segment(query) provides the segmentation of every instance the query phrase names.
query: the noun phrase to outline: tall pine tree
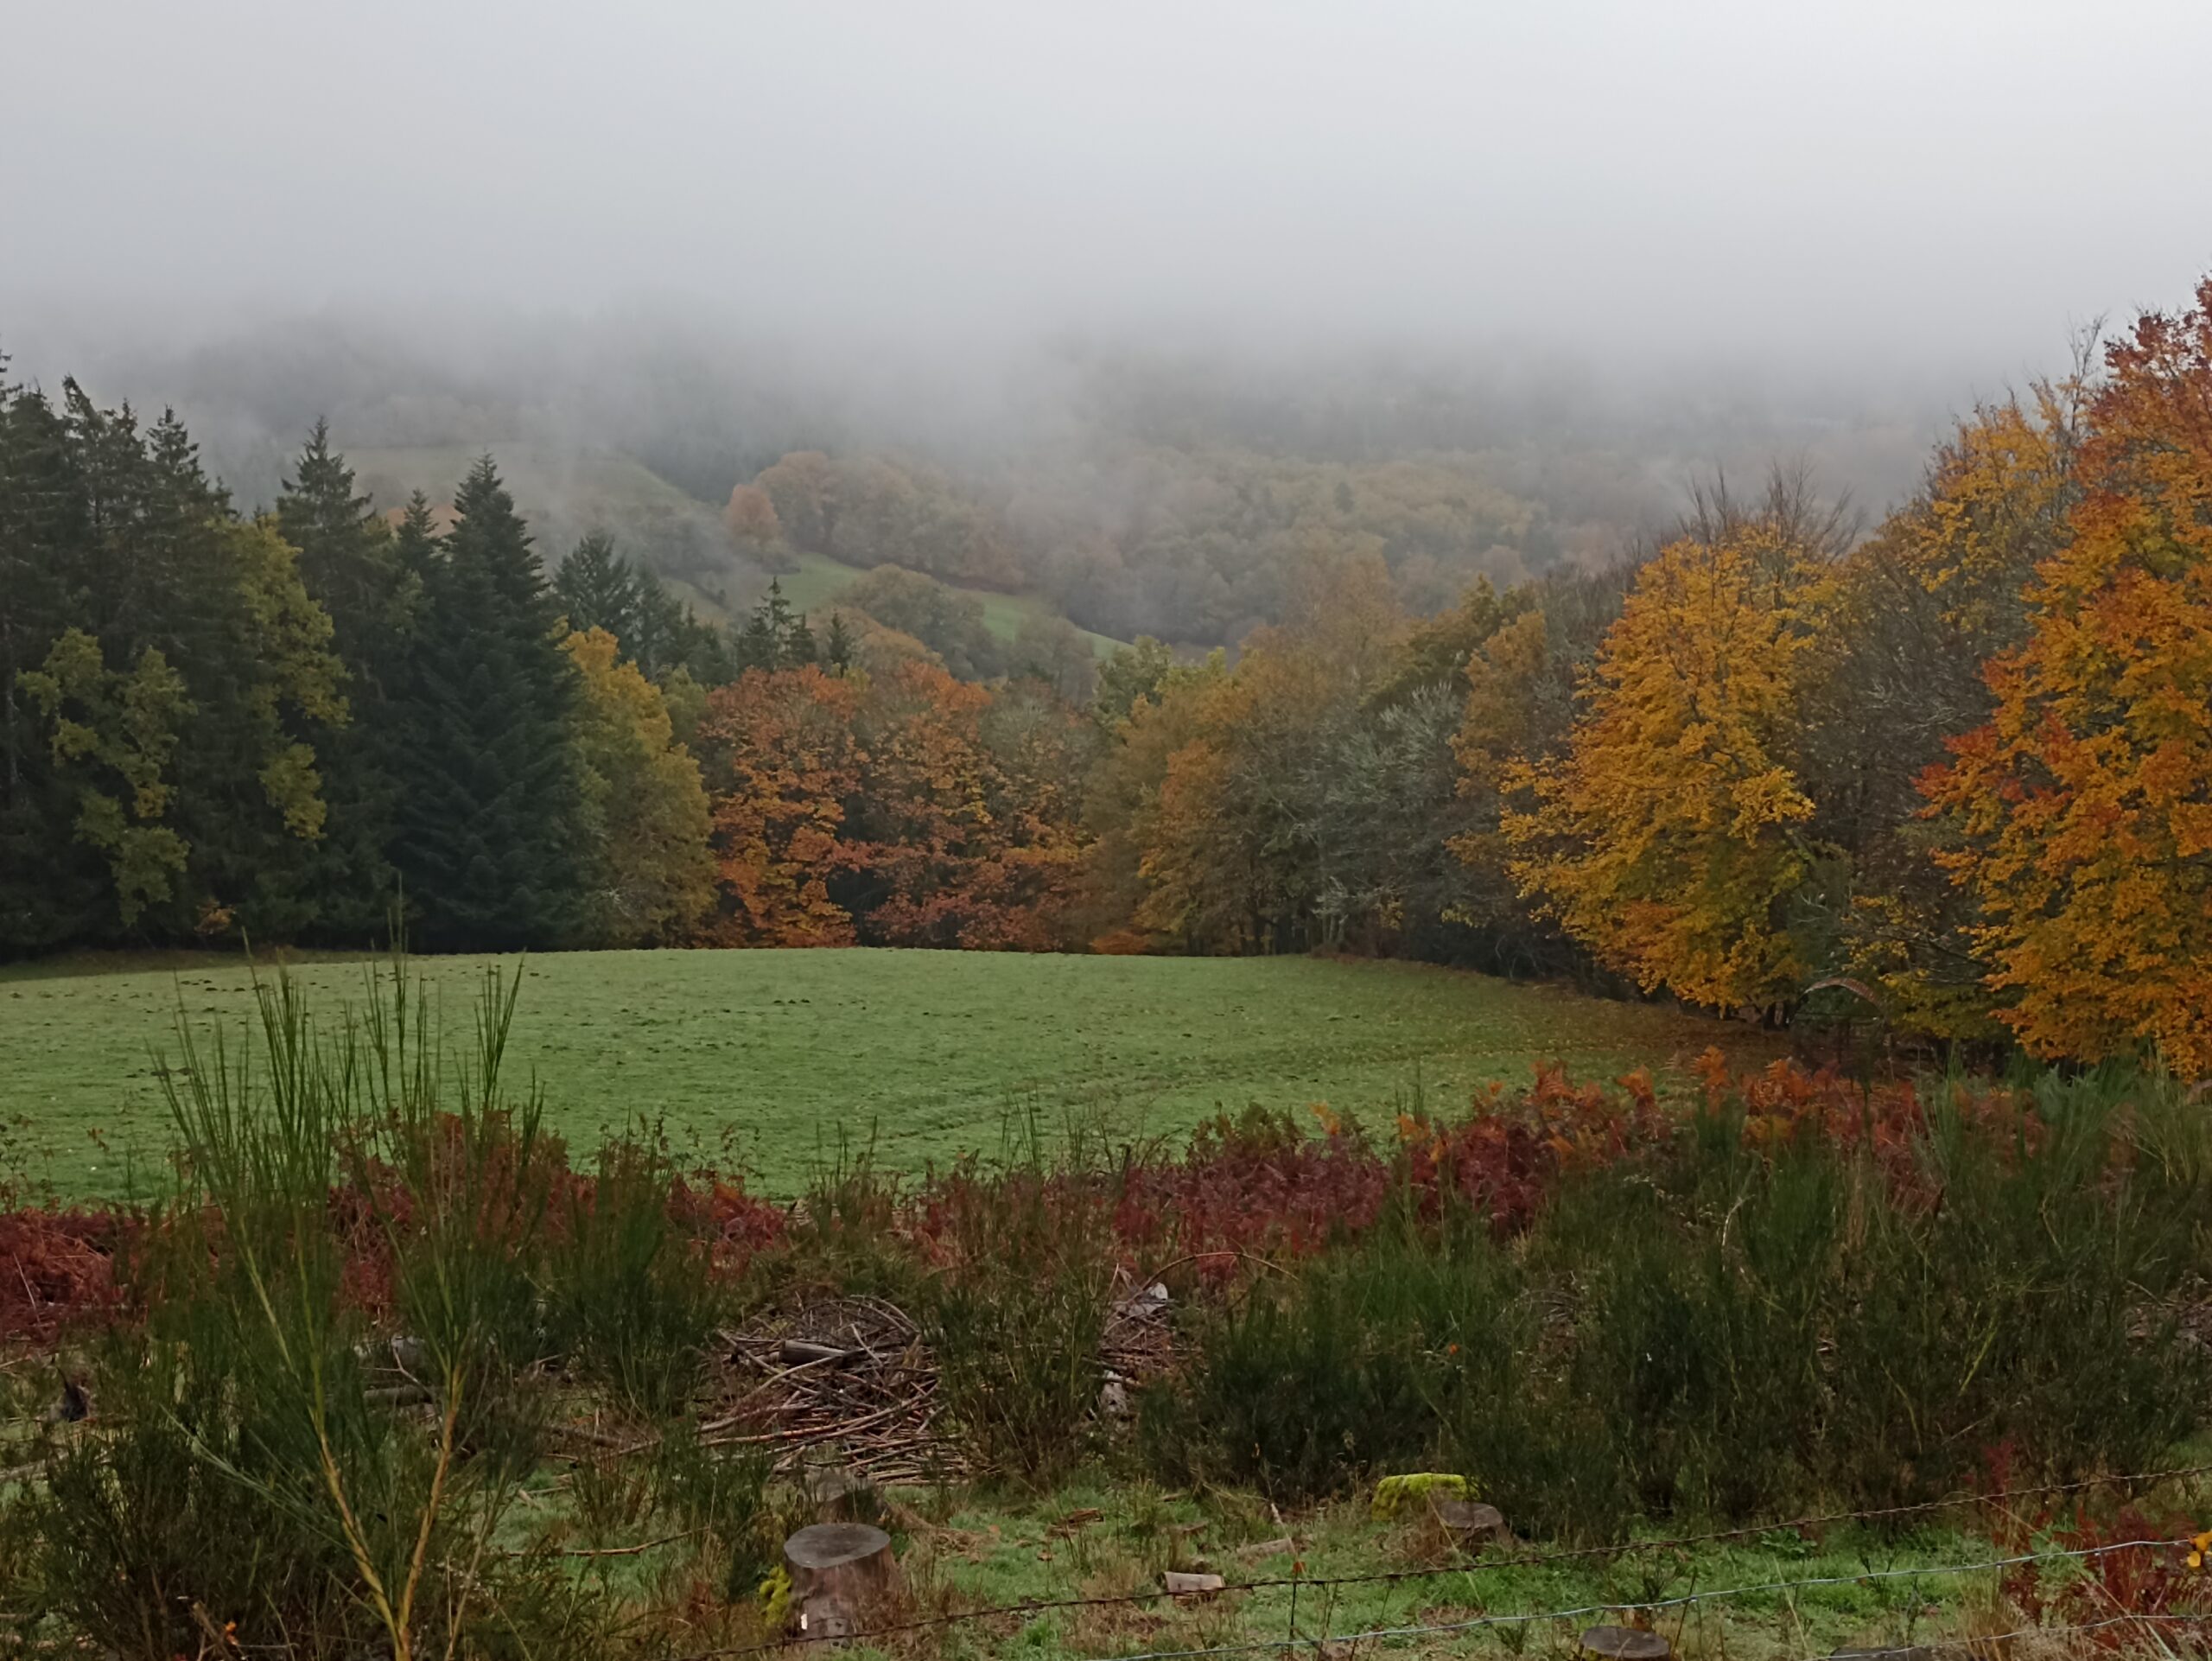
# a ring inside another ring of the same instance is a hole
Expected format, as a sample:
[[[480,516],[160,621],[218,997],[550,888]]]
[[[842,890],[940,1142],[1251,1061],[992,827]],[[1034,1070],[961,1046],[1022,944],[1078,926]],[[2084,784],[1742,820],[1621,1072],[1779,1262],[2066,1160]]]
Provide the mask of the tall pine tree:
[[[402,705],[409,633],[421,602],[423,576],[404,563],[397,539],[366,496],[355,493],[355,474],[330,444],[327,423],[318,420],[282,491],[276,517],[282,535],[298,550],[301,576],[308,592],[333,617],[334,646],[346,667],[353,722],[332,735],[321,752],[329,821],[313,859],[309,881],[315,914],[310,931],[323,939],[354,942],[374,935],[388,920],[397,888],[390,852],[397,830]]]
[[[572,630],[581,633],[600,628],[614,636],[626,655],[635,658],[639,617],[639,583],[628,562],[616,554],[611,538],[596,531],[583,538],[563,563],[555,580],[555,589]]]
[[[75,558],[90,537],[86,492],[66,421],[41,393],[0,384],[0,956],[54,948],[92,932],[105,919],[105,873],[95,850],[73,840],[72,792],[57,773],[47,723],[21,688],[20,677],[42,665],[64,628],[75,620],[81,587]]]
[[[454,498],[456,524],[428,563],[424,614],[412,656],[397,855],[421,939],[434,946],[496,949],[558,944],[574,932],[583,862],[580,767],[569,725],[576,695],[575,671],[553,634],[560,614],[524,525],[488,455],[472,469]],[[416,512],[400,538],[410,558],[428,525],[427,511]]]

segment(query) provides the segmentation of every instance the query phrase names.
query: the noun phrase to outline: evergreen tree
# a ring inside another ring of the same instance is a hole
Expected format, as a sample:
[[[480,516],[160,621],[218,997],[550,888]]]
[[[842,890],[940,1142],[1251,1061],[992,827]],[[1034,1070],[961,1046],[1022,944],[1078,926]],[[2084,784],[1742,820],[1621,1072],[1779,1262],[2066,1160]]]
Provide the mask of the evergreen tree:
[[[782,656],[782,666],[788,668],[804,667],[819,662],[819,648],[804,612],[796,616],[785,641]]]
[[[21,689],[20,677],[41,665],[75,612],[80,585],[74,574],[75,557],[90,539],[87,499],[65,419],[41,393],[0,384],[0,954],[54,948],[93,932],[104,920],[105,872],[94,851],[73,840],[72,797],[56,772],[46,723]]]
[[[738,669],[772,671],[814,660],[812,636],[806,629],[804,617],[795,614],[782,595],[779,580],[772,578],[766,595],[750,614],[736,642],[734,654]],[[805,656],[800,657],[794,652],[795,636],[804,633]]]
[[[279,499],[276,524],[298,552],[302,581],[332,616],[334,645],[346,668],[353,721],[323,748],[325,793],[330,805],[327,827],[313,862],[314,933],[352,943],[375,933],[388,920],[397,882],[389,854],[396,831],[401,704],[397,701],[406,674],[406,636],[422,594],[421,561],[411,569],[390,527],[365,496],[355,494],[355,474],[330,446],[327,423],[318,420]],[[426,504],[417,530],[427,530]]]
[[[194,444],[173,413],[143,430],[130,410],[104,411],[67,380],[59,412],[38,397],[7,396],[0,522],[7,525],[8,598],[0,603],[0,649],[7,652],[5,792],[0,824],[16,870],[20,850],[44,893],[8,885],[7,943],[17,946],[134,934],[175,939],[242,926],[265,939],[296,934],[313,912],[308,871],[327,818],[318,752],[346,716],[328,617],[302,585],[295,552],[270,524],[241,522],[200,467]]]
[[[756,610],[747,620],[734,645],[734,655],[741,671],[772,671],[779,666],[780,648],[763,613]]]
[[[855,641],[840,612],[834,611],[822,648],[822,660],[832,671],[842,675],[850,671],[855,659]]]
[[[626,654],[635,659],[640,614],[640,582],[628,562],[616,554],[610,538],[595,532],[582,538],[562,565],[554,584],[571,628],[581,633],[599,627],[614,636]]]
[[[295,476],[283,481],[276,516],[278,531],[299,552],[300,575],[308,591],[332,616],[335,647],[357,676],[381,670],[405,614],[404,576],[390,528],[365,495],[355,494],[355,474],[330,444],[327,423],[318,419],[294,467]]]
[[[455,496],[456,525],[429,565],[426,613],[413,656],[397,859],[423,938],[430,945],[498,949],[556,943],[568,936],[577,911],[582,800],[579,766],[569,727],[575,697],[575,671],[554,635],[559,612],[524,526],[489,455],[474,466]],[[401,539],[418,544],[429,515],[421,512]]]
[[[634,635],[622,641],[624,651],[648,678],[662,684],[681,670],[705,686],[724,684],[737,673],[728,639],[722,630],[703,621],[650,571],[634,570],[637,597],[637,620]]]
[[[394,539],[395,556],[402,573],[414,580],[414,594],[418,605],[423,602],[430,576],[440,559],[440,539],[431,504],[419,488],[411,493]]]

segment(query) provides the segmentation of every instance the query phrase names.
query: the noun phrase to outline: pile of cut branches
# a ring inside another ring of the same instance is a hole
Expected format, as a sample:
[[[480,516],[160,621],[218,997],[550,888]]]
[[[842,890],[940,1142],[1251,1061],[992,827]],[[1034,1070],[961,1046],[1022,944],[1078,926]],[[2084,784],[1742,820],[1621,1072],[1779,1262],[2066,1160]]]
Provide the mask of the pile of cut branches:
[[[965,1471],[960,1453],[936,1429],[938,1371],[914,1321],[896,1305],[879,1297],[826,1295],[795,1295],[741,1330],[724,1333],[731,1349],[728,1383],[702,1425],[702,1441],[715,1446],[755,1445],[773,1451],[779,1473],[821,1463],[823,1452],[833,1452],[847,1470],[877,1485],[956,1478]]]

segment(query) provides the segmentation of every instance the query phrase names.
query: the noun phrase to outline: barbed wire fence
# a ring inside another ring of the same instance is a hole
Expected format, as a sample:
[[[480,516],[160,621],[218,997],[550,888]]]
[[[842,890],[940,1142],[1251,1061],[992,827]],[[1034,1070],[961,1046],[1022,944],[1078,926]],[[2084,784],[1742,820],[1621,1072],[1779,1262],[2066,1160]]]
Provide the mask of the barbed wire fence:
[[[836,1635],[802,1633],[741,1645],[702,1649],[669,1657],[668,1661],[730,1661],[831,1644],[858,1645],[993,1621],[1029,1620],[1047,1613],[1189,1602],[1272,1590],[1288,1590],[1288,1613],[1282,1636],[1186,1648],[1113,1652],[1112,1661],[1198,1661],[1214,1656],[1310,1653],[1319,1658],[1350,1653],[1363,1644],[1530,1627],[1604,1616],[1646,1618],[1708,1605],[1847,1586],[1957,1578],[2037,1564],[2091,1562],[2127,1552],[2202,1548],[2199,1535],[2149,1536],[2078,1547],[2050,1547],[1965,1562],[1805,1576],[1643,1599],[1591,1601],[1560,1608],[1478,1614],[1458,1619],[1331,1632],[1325,1612],[1319,1632],[1300,1631],[1299,1605],[1345,1588],[1492,1575],[1500,1571],[1669,1552],[1779,1534],[1800,1534],[1846,1524],[1871,1524],[2112,1488],[2140,1490],[2212,1474],[2212,1463],[1985,1491],[1892,1506],[1833,1511],[1718,1530],[1600,1545],[1484,1556],[1452,1563],[1332,1575],[1290,1575],[1230,1581],[1202,1594],[1170,1592],[1163,1587],[1117,1594],[1029,1600],[930,1615]],[[1992,1646],[2031,1636],[2060,1639],[2136,1626],[2196,1626],[2212,1624],[2212,1613],[2123,1612],[2099,1620],[1928,1640],[1854,1651],[1854,1661],[1918,1661],[1936,1652],[1991,1653]]]

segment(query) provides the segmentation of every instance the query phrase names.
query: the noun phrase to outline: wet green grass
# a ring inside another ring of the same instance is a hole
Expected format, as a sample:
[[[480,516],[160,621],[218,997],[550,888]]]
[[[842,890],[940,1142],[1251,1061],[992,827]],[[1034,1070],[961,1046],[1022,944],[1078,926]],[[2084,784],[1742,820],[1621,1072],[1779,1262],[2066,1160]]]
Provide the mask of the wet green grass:
[[[1680,1653],[1791,1658],[1823,1654],[1840,1645],[1917,1643],[1974,1628],[1995,1604],[1995,1574],[1939,1572],[2004,1554],[1950,1518],[1903,1535],[1840,1526],[1811,1539],[1787,1531],[1729,1542],[1484,1568],[1482,1557],[1544,1556],[1543,1543],[1517,1543],[1466,1559],[1425,1515],[1406,1523],[1377,1523],[1357,1500],[1279,1518],[1252,1496],[1166,1494],[1141,1484],[1077,1484],[1031,1502],[995,1505],[958,1497],[909,1536],[909,1570],[960,1608],[1155,1591],[1164,1569],[1213,1571],[1231,1582],[1304,1579],[1295,1606],[1285,1585],[1200,1600],[1058,1610],[954,1630],[944,1653],[1097,1656],[1287,1639],[1331,1654],[1356,1635],[1507,1615],[1697,1598],[1647,1618]],[[1420,1655],[1570,1654],[1580,1630],[1627,1616],[1591,1612],[1555,1621],[1516,1622],[1382,1641],[1394,1652]],[[1331,1587],[1313,1581],[1398,1574],[1409,1577]],[[1792,1583],[1796,1588],[1713,1598],[1711,1594]],[[1287,1537],[1291,1551],[1267,1549]]]
[[[1548,1060],[1586,1077],[1677,1066],[1713,1041],[1750,1061],[1758,1046],[1748,1029],[1441,968],[1300,958],[1188,959],[849,951],[604,952],[529,958],[509,1065],[543,1085],[550,1124],[582,1148],[625,1123],[659,1123],[680,1153],[749,1169],[769,1193],[794,1192],[819,1160],[872,1141],[881,1161],[908,1170],[972,1149],[990,1153],[1029,1122],[1055,1132],[1074,1121],[1117,1139],[1179,1133],[1208,1116],[1251,1104],[1384,1116],[1417,1095],[1433,1106],[1456,1103],[1491,1080],[1520,1081]],[[158,960],[92,958],[0,969],[0,1175],[26,1173],[68,1193],[117,1193],[169,1143],[154,1057],[175,1051],[176,1020],[241,1037],[251,1007],[251,971],[239,958],[178,954]],[[465,1027],[487,958],[418,959],[448,1028]],[[326,1015],[365,998],[367,964],[324,958],[292,966]]]

